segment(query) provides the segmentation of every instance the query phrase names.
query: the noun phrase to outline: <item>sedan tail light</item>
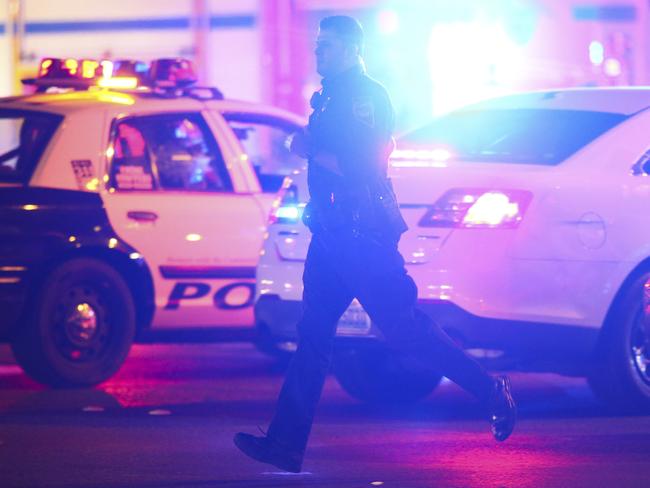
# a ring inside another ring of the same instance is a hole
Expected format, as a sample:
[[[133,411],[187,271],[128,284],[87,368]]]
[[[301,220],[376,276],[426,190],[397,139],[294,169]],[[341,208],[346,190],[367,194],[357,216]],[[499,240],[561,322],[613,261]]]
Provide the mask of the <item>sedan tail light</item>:
[[[483,228],[515,228],[519,225],[532,198],[532,193],[522,190],[502,190],[467,188],[465,189],[452,189],[444,194],[421,219],[418,225],[425,227]]]
[[[276,200],[273,203],[269,218],[269,226],[276,223],[285,224],[297,223],[302,218],[302,212],[304,208],[304,204],[299,203],[298,198],[298,191],[296,186],[292,184],[290,179],[286,178]]]

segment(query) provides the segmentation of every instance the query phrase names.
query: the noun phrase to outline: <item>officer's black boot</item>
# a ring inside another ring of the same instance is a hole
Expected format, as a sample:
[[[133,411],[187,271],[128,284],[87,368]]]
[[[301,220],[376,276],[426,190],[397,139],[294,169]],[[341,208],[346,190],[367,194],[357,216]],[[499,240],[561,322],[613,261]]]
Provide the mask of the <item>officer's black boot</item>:
[[[267,436],[260,437],[245,433],[240,432],[235,435],[233,439],[235,445],[245,454],[249,457],[260,462],[270,464],[282,470],[294,473],[298,473],[301,471],[302,457],[300,453],[290,451],[274,441]]]
[[[506,376],[499,376],[494,379],[494,386],[488,404],[490,419],[492,433],[497,441],[503,441],[509,437],[514,428],[516,420],[516,406],[510,391],[510,379]]]

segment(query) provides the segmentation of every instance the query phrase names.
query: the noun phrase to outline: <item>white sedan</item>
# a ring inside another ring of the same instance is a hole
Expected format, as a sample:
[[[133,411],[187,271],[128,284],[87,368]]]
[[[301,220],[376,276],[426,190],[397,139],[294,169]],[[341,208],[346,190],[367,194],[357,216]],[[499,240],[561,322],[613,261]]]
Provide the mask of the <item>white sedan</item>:
[[[650,324],[645,313],[650,287],[650,178],[650,88],[595,88],[534,92],[493,99],[453,112],[401,138],[392,157],[390,172],[403,213],[410,227],[399,244],[409,272],[418,284],[420,306],[434,317],[451,335],[493,368],[552,371],[587,376],[596,394],[608,401],[627,408],[650,407]],[[288,346],[295,337],[294,326],[299,310],[302,266],[310,236],[308,230],[292,216],[290,197],[278,210],[279,220],[271,227],[258,270],[257,324],[276,344]],[[346,361],[337,373],[344,387],[363,399],[384,399],[393,397],[366,367],[377,355],[357,352],[355,362]],[[369,343],[381,343],[380,334],[355,304],[343,319],[339,331],[352,351],[361,351]],[[432,389],[429,385],[410,396],[419,398]]]

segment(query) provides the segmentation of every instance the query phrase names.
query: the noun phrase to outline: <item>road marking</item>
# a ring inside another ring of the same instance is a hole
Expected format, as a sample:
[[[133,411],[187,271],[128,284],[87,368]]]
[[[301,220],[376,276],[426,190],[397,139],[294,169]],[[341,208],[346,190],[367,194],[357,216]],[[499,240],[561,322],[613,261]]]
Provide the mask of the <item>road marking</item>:
[[[270,472],[266,471],[268,472],[262,472],[263,475],[269,475],[290,476],[298,476],[313,475],[311,474],[313,473],[304,471],[299,473],[295,473],[282,471],[276,472]]]
[[[87,406],[82,409],[83,412],[103,412],[106,410],[103,408],[105,407],[89,405],[91,406]]]
[[[170,410],[160,409],[155,409],[150,411],[149,410],[148,414],[154,416],[162,416],[171,415],[172,412]]]

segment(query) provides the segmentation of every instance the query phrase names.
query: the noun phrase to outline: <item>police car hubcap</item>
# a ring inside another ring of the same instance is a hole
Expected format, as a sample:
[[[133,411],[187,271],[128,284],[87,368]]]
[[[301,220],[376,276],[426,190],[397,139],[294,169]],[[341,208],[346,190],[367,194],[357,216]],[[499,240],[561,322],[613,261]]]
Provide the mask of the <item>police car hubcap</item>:
[[[97,332],[97,315],[94,309],[90,304],[85,302],[77,304],[66,322],[66,331],[68,339],[74,344],[83,347],[89,344],[93,339]]]
[[[61,290],[54,318],[54,334],[53,341],[58,351],[63,357],[76,363],[97,361],[104,356],[110,343],[111,331],[109,316],[110,309],[101,293],[91,285],[79,284]]]

